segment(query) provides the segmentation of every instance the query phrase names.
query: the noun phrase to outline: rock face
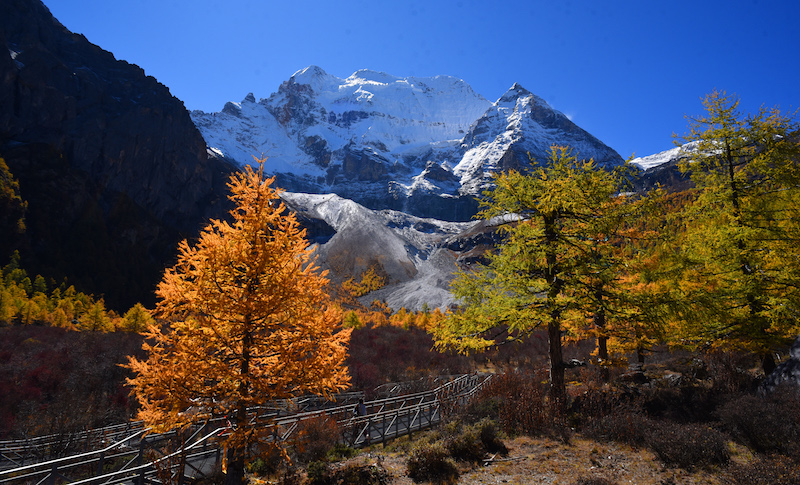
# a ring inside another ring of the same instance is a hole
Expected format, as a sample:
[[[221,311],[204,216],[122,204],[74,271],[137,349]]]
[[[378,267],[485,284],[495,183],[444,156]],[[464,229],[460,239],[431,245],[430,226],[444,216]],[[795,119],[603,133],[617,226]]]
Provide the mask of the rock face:
[[[790,349],[790,357],[785,361],[776,367],[774,371],[768,375],[762,383],[760,390],[763,392],[771,392],[782,385],[786,385],[795,386],[800,393],[800,337],[798,337]]]
[[[114,56],[64,28],[39,0],[5,0],[0,25],[0,153],[20,183],[21,196],[28,202],[26,241],[21,245],[24,265],[27,259],[29,271],[67,276],[86,291],[106,292],[107,304],[124,306],[136,301],[151,299],[153,287],[181,236],[195,234],[201,222],[222,212],[226,176],[231,167],[207,155],[205,143],[182,103],[163,86],[137,66],[116,60]],[[110,286],[101,282],[108,276],[128,283],[125,294],[108,294]]]
[[[361,70],[342,80],[313,65],[296,73],[268,98],[257,102],[251,93],[240,103],[227,103],[220,113],[192,112],[192,117],[205,138],[210,150],[240,165],[251,162],[253,156],[269,156],[267,169],[277,176],[279,185],[294,192],[335,193],[375,210],[392,209],[415,215],[453,221],[468,221],[477,209],[474,198],[490,185],[492,174],[500,170],[527,168],[531,162],[545,161],[553,144],[572,146],[580,158],[593,158],[602,165],[622,164],[622,157],[538,97],[516,84],[495,103],[490,103],[460,79],[444,76],[429,78],[401,78],[369,70]]]

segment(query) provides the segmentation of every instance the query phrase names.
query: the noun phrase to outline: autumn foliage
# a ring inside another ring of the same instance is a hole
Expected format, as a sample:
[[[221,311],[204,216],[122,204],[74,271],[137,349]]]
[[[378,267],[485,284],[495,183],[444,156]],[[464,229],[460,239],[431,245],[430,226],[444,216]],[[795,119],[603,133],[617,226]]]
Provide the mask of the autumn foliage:
[[[271,187],[273,179],[263,179],[263,162],[258,169],[248,168],[232,176],[228,185],[235,208],[230,212],[232,222],[213,220],[202,232],[196,244],[180,243],[177,265],[166,270],[157,290],[157,316],[169,326],[150,326],[145,347],[150,356],[145,360],[131,359],[129,366],[137,375],[129,381],[141,405],[140,418],[156,430],[170,430],[212,416],[228,416],[234,429],[228,441],[228,483],[242,482],[246,446],[255,439],[255,430],[248,425],[247,408],[272,400],[310,393],[329,395],[346,387],[349,381],[344,363],[350,331],[341,329],[342,314],[326,293],[327,280],[314,263],[302,230],[294,216],[286,213],[276,190]]]

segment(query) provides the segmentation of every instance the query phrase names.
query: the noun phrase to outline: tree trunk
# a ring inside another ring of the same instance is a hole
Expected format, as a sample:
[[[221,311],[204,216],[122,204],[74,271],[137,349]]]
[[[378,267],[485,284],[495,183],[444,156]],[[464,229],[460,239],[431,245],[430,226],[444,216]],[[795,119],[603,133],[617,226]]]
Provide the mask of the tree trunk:
[[[550,362],[550,397],[555,410],[559,413],[563,410],[566,394],[565,385],[560,323],[560,315],[561,311],[556,300],[564,282],[558,278],[559,272],[556,255],[552,248],[557,241],[557,234],[555,228],[555,222],[557,218],[555,213],[548,213],[543,216],[545,240],[548,246],[546,253],[547,268],[544,275],[549,286],[547,294],[547,305],[550,310],[550,319],[548,323],[549,356]]]
[[[247,425],[247,408],[249,393],[249,370],[251,357],[252,337],[250,330],[250,316],[245,315],[245,328],[242,340],[242,357],[240,363],[240,375],[239,390],[240,398],[236,406],[236,414],[233,418],[235,425],[234,433],[238,435],[228,446],[226,454],[227,468],[225,485],[241,485],[245,483],[245,457],[247,449],[247,444],[244,438],[245,429]]]
[[[237,443],[233,443],[226,449],[226,457],[227,469],[225,479],[225,485],[241,485],[245,483],[245,467],[244,448]]]
[[[608,351],[607,346],[608,338],[605,334],[606,318],[605,311],[602,306],[603,295],[602,288],[602,284],[595,286],[595,297],[600,307],[593,317],[595,328],[597,332],[597,342],[598,362],[600,365],[600,374],[602,382],[608,382],[610,377],[607,364],[608,356]]]
[[[561,336],[561,330],[557,319],[552,318],[548,325],[549,352],[550,368],[550,391],[552,403],[554,404],[554,409],[558,412],[562,411],[565,404],[565,398],[566,394],[565,387],[565,369],[563,364],[563,360]]]

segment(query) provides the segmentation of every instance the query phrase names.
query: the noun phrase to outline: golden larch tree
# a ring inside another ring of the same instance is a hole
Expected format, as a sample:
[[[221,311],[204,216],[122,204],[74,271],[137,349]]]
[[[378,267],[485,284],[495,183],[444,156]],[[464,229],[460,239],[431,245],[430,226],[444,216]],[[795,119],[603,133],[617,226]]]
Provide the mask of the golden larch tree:
[[[342,314],[326,292],[327,279],[314,262],[302,229],[293,214],[287,213],[279,197],[279,191],[270,187],[275,178],[264,179],[263,159],[256,170],[250,166],[231,176],[229,199],[236,205],[231,211],[231,222],[212,220],[194,246],[185,241],[179,245],[177,263],[166,271],[157,289],[158,302],[155,313],[161,324],[150,325],[144,347],[149,356],[143,362],[131,357],[128,366],[136,375],[128,381],[142,406],[138,416],[157,431],[179,428],[212,416],[228,416],[233,430],[226,442],[227,483],[243,483],[247,450],[257,437],[257,431],[248,421],[248,408],[273,400],[311,393],[328,396],[346,387],[349,382],[345,362],[350,331],[341,329]]]

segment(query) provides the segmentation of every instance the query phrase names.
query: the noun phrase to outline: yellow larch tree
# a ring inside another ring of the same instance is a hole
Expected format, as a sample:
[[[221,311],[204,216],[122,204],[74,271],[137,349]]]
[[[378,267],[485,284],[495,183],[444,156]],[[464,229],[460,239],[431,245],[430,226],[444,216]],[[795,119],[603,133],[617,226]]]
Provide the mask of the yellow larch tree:
[[[155,314],[160,323],[149,327],[144,348],[149,354],[146,360],[131,358],[128,365],[135,375],[129,382],[142,407],[138,416],[157,431],[179,428],[212,416],[227,416],[231,422],[232,432],[226,442],[227,484],[242,484],[249,446],[257,439],[258,431],[248,420],[248,408],[273,400],[311,393],[328,396],[346,387],[349,382],[345,361],[350,332],[341,328],[342,314],[326,293],[327,279],[314,262],[302,229],[293,214],[287,213],[279,198],[279,191],[270,187],[275,178],[264,179],[262,159],[256,169],[249,167],[231,176],[229,199],[236,205],[231,211],[231,222],[212,220],[194,246],[183,240],[175,266],[166,270],[157,290],[158,301]]]

